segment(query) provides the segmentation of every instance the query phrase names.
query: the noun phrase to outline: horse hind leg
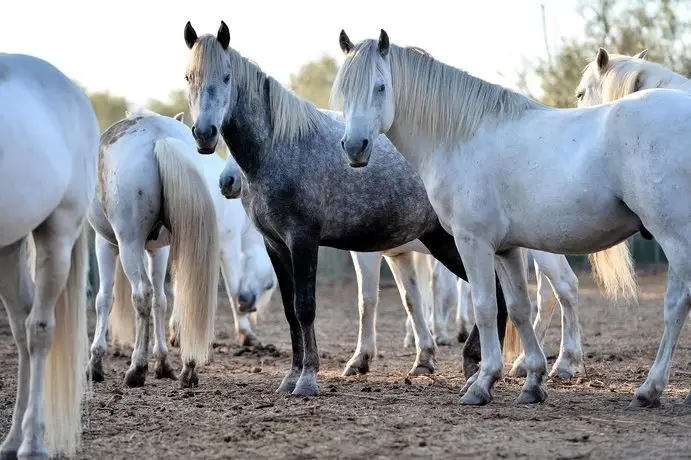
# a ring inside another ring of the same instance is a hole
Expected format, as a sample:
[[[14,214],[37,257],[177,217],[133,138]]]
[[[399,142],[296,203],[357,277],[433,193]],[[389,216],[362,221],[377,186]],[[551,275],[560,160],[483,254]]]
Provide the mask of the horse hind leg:
[[[432,316],[433,314],[433,331],[435,339],[437,345],[449,346],[453,345],[456,339],[448,330],[453,306],[458,303],[458,293],[454,275],[440,263],[437,260],[433,261],[432,277],[432,289],[434,298]]]
[[[661,406],[660,397],[667,386],[673,354],[686,318],[691,308],[691,301],[689,281],[685,281],[676,270],[674,264],[670,263],[668,271],[668,285],[664,300],[664,314],[665,326],[663,336],[659,346],[658,353],[645,382],[637,389],[631,402],[631,407],[648,407],[652,408]],[[686,399],[685,404],[691,404],[691,395]],[[686,270],[686,275],[691,275],[691,270]],[[688,258],[689,253],[684,253],[683,257]],[[685,280],[691,280],[687,276]]]
[[[376,331],[375,327],[378,301],[378,295],[380,276],[380,269],[382,252],[368,253],[359,253],[350,251],[354,265],[358,286],[359,333],[357,346],[353,355],[346,365],[343,375],[348,376],[367,373],[370,369],[370,363],[376,352]]]
[[[432,373],[436,370],[435,358],[436,348],[422,304],[412,253],[405,253],[392,257],[386,257],[395,279],[404,306],[413,323],[417,347],[416,359],[410,372],[411,375],[422,375]]]
[[[470,334],[470,330],[472,326],[469,319],[469,310],[472,305],[472,299],[470,290],[470,286],[467,282],[460,278],[457,278],[457,312],[456,316],[457,336],[458,343],[462,343],[466,342]]]
[[[114,299],[113,287],[118,253],[117,248],[109,243],[99,235],[97,233],[95,237],[96,254],[99,272],[99,289],[96,297],[95,308],[97,318],[93,341],[91,347],[91,357],[89,365],[89,377],[97,382],[102,382],[105,377],[103,369],[102,360],[106,352],[107,345],[106,340],[106,334],[108,327],[108,322],[113,305]]]
[[[135,239],[119,239],[120,258],[124,272],[132,288],[132,300],[136,313],[135,342],[130,367],[125,375],[124,382],[129,387],[140,387],[144,385],[148,368],[148,348],[150,336],[149,327],[153,296],[153,288],[147,274],[144,258],[145,252],[143,242],[139,242]]]
[[[8,247],[0,249],[0,299],[5,305],[14,339],[18,350],[18,365],[17,392],[10,430],[0,448],[0,458],[15,458],[22,441],[22,421],[28,404],[29,388],[29,354],[25,324],[26,319],[30,312],[33,299],[33,284],[30,278],[25,247],[27,243],[23,240]]]
[[[168,355],[168,350],[166,342],[166,326],[167,298],[164,287],[170,247],[166,246],[153,251],[148,251],[149,265],[149,274],[153,287],[153,297],[152,301],[154,334],[153,355],[156,361],[154,369],[156,378],[167,378],[176,380],[177,378],[167,359]]]

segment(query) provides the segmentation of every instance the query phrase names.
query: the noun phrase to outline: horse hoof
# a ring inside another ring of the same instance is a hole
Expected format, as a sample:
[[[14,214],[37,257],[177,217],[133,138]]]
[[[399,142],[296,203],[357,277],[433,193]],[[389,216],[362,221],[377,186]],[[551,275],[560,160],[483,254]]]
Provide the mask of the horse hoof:
[[[517,404],[531,404],[540,403],[544,402],[547,398],[547,394],[545,390],[540,386],[534,386],[529,389],[523,389],[517,400]]]
[[[569,370],[561,368],[555,368],[549,373],[549,378],[553,379],[557,379],[566,381],[570,381],[574,376]]]
[[[241,335],[241,345],[244,346],[251,347],[260,346],[261,342],[256,336],[252,335]]]
[[[16,459],[25,460],[49,460],[49,454],[47,448],[41,444],[36,442],[30,443],[24,442],[20,447],[17,453]]]
[[[297,384],[292,392],[292,395],[297,396],[311,396],[317,394],[318,390],[316,379],[310,378],[300,378]]]
[[[488,404],[492,401],[492,395],[488,392],[481,389],[476,386],[471,386],[465,393],[462,397],[460,401],[461,405],[469,405],[480,406]]]
[[[193,368],[186,368],[179,374],[180,388],[190,388],[197,387],[199,383],[199,379],[195,369]]]
[[[369,357],[365,355],[352,360],[347,364],[345,369],[342,376],[348,377],[356,375],[363,375],[369,372]]]
[[[517,366],[515,366],[510,370],[509,375],[512,377],[520,378],[524,378],[527,377],[527,372],[525,368],[522,363]]]
[[[144,366],[140,367],[135,367],[131,368],[127,371],[125,375],[124,382],[126,386],[131,388],[140,387],[144,386],[147,372],[149,366]]]
[[[177,380],[177,376],[175,375],[174,371],[170,365],[167,361],[163,361],[163,363],[157,362],[154,368],[155,375],[156,379],[161,379],[165,378],[173,380]]]
[[[661,402],[659,397],[650,397],[645,395],[641,393],[635,393],[634,397],[629,406],[633,408],[657,408],[661,406]]]
[[[91,362],[89,366],[87,373],[87,379],[99,383],[104,381],[105,377],[103,369],[101,362],[95,363]]]
[[[435,339],[436,344],[440,346],[453,346],[455,343],[455,339],[451,337],[445,336],[440,336]]]
[[[284,378],[284,379],[279,386],[276,391],[276,393],[283,394],[291,394],[295,388],[296,386],[296,381],[290,380],[286,378]]]
[[[417,376],[433,374],[435,370],[435,365],[430,363],[428,364],[419,364],[413,367],[413,369],[408,373],[412,376]]]

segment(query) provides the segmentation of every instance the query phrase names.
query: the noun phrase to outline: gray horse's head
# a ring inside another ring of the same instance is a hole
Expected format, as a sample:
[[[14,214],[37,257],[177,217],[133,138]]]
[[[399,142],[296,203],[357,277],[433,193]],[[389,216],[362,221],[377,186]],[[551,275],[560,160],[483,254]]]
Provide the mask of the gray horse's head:
[[[188,100],[193,121],[192,131],[197,144],[198,152],[202,154],[213,154],[218,142],[223,121],[232,111],[237,97],[236,90],[237,86],[232,83],[231,60],[228,51],[230,36],[227,25],[222,21],[216,36],[210,35],[199,36],[188,21],[184,30],[185,43],[191,51],[185,76],[188,88]]]
[[[340,144],[347,155],[352,167],[362,167],[368,164],[374,142],[379,134],[386,134],[394,121],[394,101],[392,87],[392,76],[389,61],[389,37],[383,29],[378,40],[367,40],[354,46],[343,29],[339,38],[340,49],[345,53],[346,58],[335,79],[332,91],[332,105],[337,109],[342,107],[346,123],[345,132]]]

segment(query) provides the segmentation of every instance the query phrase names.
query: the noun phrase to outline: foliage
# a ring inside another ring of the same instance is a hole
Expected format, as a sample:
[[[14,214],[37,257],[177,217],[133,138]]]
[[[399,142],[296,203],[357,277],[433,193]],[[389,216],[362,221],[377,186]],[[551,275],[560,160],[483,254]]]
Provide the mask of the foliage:
[[[289,88],[301,97],[310,101],[320,108],[328,108],[330,91],[338,69],[338,65],[335,59],[327,55],[323,55],[320,59],[306,63],[299,70],[297,74],[291,74],[290,79]]]

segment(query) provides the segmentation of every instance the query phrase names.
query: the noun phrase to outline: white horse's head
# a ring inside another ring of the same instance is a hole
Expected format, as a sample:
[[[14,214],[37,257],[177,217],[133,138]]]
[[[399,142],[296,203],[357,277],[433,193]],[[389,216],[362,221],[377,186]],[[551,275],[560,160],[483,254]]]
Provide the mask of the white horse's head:
[[[186,44],[191,51],[185,76],[188,88],[188,101],[193,121],[192,132],[197,144],[198,152],[202,154],[214,154],[219,138],[223,120],[231,114],[237,97],[237,85],[232,82],[231,56],[228,51],[230,38],[229,29],[223,21],[216,35],[204,35],[199,38],[189,21],[184,28],[184,36]]]
[[[273,267],[270,260],[263,243],[263,239],[259,236],[257,243],[245,249],[243,259],[243,273],[238,294],[239,307],[239,311],[243,313],[249,313],[257,310],[257,306],[264,295],[271,292],[275,288],[276,282]]]
[[[362,167],[368,164],[374,142],[378,135],[387,133],[393,123],[395,110],[392,86],[392,76],[389,58],[389,39],[387,33],[382,29],[378,40],[366,40],[356,45],[351,42],[344,30],[341,31],[339,39],[340,46],[347,58],[337,73],[331,96],[331,102],[334,109],[342,109],[346,122],[345,133],[340,143],[347,156],[352,167]]]
[[[604,48],[600,48],[595,59],[586,66],[576,91],[577,107],[586,107],[610,102],[627,95],[644,89],[657,87],[660,80],[660,70],[656,67],[663,67],[645,60],[648,52],[647,48],[634,56],[610,54]]]
[[[241,194],[242,178],[242,173],[239,166],[231,153],[229,152],[226,159],[226,164],[219,177],[219,186],[222,194],[225,198],[230,199],[238,198]]]

